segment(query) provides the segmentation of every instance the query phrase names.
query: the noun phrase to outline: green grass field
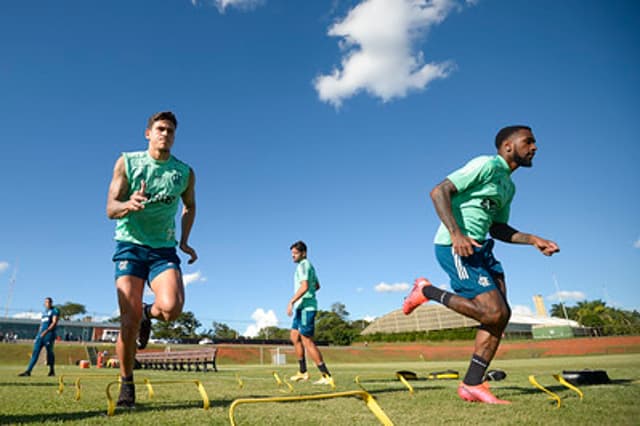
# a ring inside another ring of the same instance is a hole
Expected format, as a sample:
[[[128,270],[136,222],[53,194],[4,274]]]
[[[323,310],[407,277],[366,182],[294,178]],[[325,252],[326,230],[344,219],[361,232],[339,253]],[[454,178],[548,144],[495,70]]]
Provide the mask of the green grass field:
[[[640,424],[640,357],[636,354],[618,355],[548,358],[529,360],[497,360],[491,367],[507,371],[506,380],[494,383],[493,388],[498,396],[512,401],[510,406],[492,406],[462,402],[456,395],[457,380],[420,380],[411,382],[416,392],[412,395],[393,373],[398,370],[411,370],[424,378],[431,371],[454,369],[464,373],[467,362],[412,362],[356,364],[329,364],[338,386],[335,392],[361,390],[353,380],[359,375],[361,383],[395,425],[429,424],[556,425],[596,424],[609,425],[625,425]],[[137,425],[162,424],[230,424],[229,409],[232,402],[239,398],[281,397],[331,393],[331,389],[306,383],[293,384],[293,392],[283,385],[279,387],[272,373],[276,371],[282,379],[296,372],[296,365],[275,366],[220,365],[218,373],[136,371],[136,381],[149,378],[156,396],[150,400],[145,385],[138,387],[138,407],[132,411],[117,411],[113,417],[107,417],[106,383],[116,378],[116,370],[94,369],[82,370],[75,366],[58,366],[58,378],[46,378],[46,367],[38,365],[30,378],[16,377],[24,366],[4,363],[0,368],[0,424],[23,424],[48,422],[70,424],[133,424]],[[323,400],[239,405],[234,412],[237,425],[299,424],[310,425],[374,425],[380,423],[362,400],[356,397],[343,397]],[[582,386],[585,398],[581,401],[576,393],[560,385],[551,376],[565,369],[587,369],[605,369],[614,383],[606,385]],[[540,383],[562,397],[562,405],[559,409],[545,394],[530,385],[527,376],[535,374]],[[202,400],[194,383],[196,379],[202,382],[211,402],[210,410],[202,410]],[[56,394],[60,374],[64,377],[65,388],[61,395]],[[75,382],[80,377],[81,399],[75,401]],[[162,384],[157,382],[174,380],[188,383]],[[244,382],[240,388],[237,376]],[[310,372],[317,377],[315,369]]]

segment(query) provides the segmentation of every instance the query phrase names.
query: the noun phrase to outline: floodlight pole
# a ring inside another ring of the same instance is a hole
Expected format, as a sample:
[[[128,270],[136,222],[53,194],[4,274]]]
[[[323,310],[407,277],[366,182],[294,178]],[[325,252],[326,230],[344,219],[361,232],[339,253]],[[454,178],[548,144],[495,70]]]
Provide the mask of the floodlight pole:
[[[552,273],[552,275],[556,289],[558,296],[559,301],[563,311],[564,316],[567,321],[569,321],[566,309],[564,303],[563,303],[561,294],[557,279],[555,273]]]
[[[9,318],[9,310],[12,297],[17,275],[17,267],[18,263],[16,259],[16,264],[13,271],[11,278],[9,279],[8,290],[7,300],[5,310],[5,318]]]
[[[606,282],[603,286],[603,291],[605,299],[605,303],[609,303],[610,305],[609,297],[606,285]]]

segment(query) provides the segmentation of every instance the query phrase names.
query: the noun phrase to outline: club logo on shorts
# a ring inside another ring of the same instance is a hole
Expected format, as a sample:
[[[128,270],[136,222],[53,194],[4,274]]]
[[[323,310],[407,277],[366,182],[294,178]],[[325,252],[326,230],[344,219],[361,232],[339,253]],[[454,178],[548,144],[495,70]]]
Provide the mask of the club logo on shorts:
[[[477,283],[483,287],[488,287],[490,284],[488,277],[482,276],[480,276]]]
[[[126,270],[128,265],[128,261],[126,260],[124,260],[119,262],[118,267],[119,270],[122,271]]]

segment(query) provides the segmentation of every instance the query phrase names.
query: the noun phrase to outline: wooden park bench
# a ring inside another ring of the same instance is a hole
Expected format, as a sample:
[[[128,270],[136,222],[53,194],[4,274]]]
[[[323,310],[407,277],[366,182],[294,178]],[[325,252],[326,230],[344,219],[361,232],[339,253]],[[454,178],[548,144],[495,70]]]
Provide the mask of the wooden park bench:
[[[174,371],[193,371],[197,372],[202,371],[207,372],[211,366],[211,371],[217,371],[216,360],[217,352],[217,348],[202,348],[204,349],[187,350],[164,352],[138,352],[135,357],[137,367],[144,369],[154,369]]]

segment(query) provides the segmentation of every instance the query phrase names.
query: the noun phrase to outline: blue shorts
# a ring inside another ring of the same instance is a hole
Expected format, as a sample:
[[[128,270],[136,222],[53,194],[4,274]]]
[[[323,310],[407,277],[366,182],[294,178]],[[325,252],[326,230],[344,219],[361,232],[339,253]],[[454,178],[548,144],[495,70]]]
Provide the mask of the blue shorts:
[[[176,253],[175,247],[161,248],[154,248],[127,242],[118,241],[116,245],[116,249],[112,259],[115,264],[115,280],[122,276],[135,276],[147,281],[149,284],[161,273],[169,269],[175,269],[181,272],[180,265],[180,260]]]
[[[494,240],[488,239],[478,248],[474,247],[474,254],[470,256],[464,257],[455,254],[451,245],[435,245],[436,258],[441,266],[449,276],[452,289],[460,296],[470,299],[474,298],[480,294],[493,290],[497,288],[495,280],[496,275],[500,277],[504,276],[504,272],[500,263],[493,255],[492,251],[494,244]]]
[[[315,329],[315,317],[317,311],[311,310],[296,309],[294,312],[293,323],[290,329],[297,330],[306,337],[313,337]]]

